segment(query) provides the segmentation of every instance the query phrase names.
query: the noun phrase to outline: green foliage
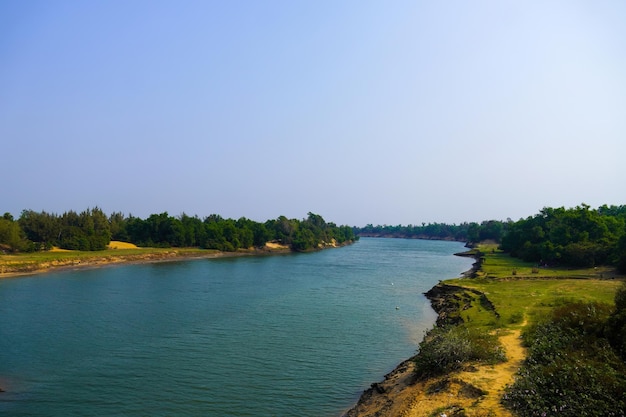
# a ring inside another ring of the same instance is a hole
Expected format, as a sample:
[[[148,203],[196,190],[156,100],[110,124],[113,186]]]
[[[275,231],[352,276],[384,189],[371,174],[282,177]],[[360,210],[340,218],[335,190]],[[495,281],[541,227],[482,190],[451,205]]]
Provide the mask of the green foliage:
[[[419,353],[415,359],[417,377],[424,378],[443,375],[452,371],[461,369],[470,362],[496,363],[505,361],[506,357],[497,337],[480,328],[472,328],[463,325],[438,327],[431,330],[420,344]]]
[[[40,245],[47,248],[51,247],[58,237],[61,230],[60,222],[57,215],[44,212],[38,213],[31,210],[24,210],[18,220],[18,223],[25,234],[27,239]]]
[[[59,234],[54,244],[64,249],[88,251],[104,250],[111,240],[110,228],[108,219],[102,211],[98,207],[93,209],[88,209],[78,214],[72,211],[67,212],[58,218],[59,230]]]
[[[107,218],[98,207],[78,213],[69,211],[60,216],[44,212],[38,213],[31,210],[23,211],[19,221],[15,223],[8,212],[0,221],[0,243],[4,250],[30,250],[34,251],[49,249],[53,246],[74,250],[89,251],[105,249],[111,239],[129,242],[146,247],[196,247],[226,251],[234,251],[256,247],[263,247],[268,241],[277,241],[289,246],[295,251],[306,251],[333,244],[341,244],[356,240],[353,229],[347,226],[337,226],[333,223],[328,223],[319,215],[309,212],[307,218],[301,221],[280,216],[277,220],[271,220],[264,223],[255,222],[244,217],[237,220],[223,218],[215,213],[202,220],[195,216],[189,216],[184,213],[178,217],[172,217],[167,212],[150,215],[146,220],[132,216],[126,217],[121,213],[113,213]]]
[[[15,222],[10,214],[6,213],[3,218],[0,218],[0,249],[7,250],[13,252],[22,250],[26,250],[29,246],[28,242],[25,238],[24,233],[17,222]]]
[[[528,355],[514,384],[508,388],[503,400],[504,404],[519,416],[548,416],[553,415],[576,416],[623,416],[626,409],[626,365],[619,358],[603,335],[603,329],[611,311],[610,306],[604,304],[575,302],[556,308],[546,320],[531,326],[524,333],[524,341],[528,349]]]
[[[626,274],[626,234],[622,235],[618,242],[615,253],[616,265],[619,271]]]
[[[607,321],[606,328],[606,335],[612,346],[625,362],[626,360],[626,282],[617,292],[615,298],[615,310],[611,315]]]
[[[361,236],[411,238],[434,239],[465,241],[471,243],[476,243],[486,240],[493,240],[499,243],[506,230],[508,223],[494,220],[484,221],[479,224],[474,222],[470,223],[455,224],[435,223],[424,223],[420,226],[410,225],[406,226],[398,225],[397,226],[381,225],[375,226],[369,224],[362,228],[356,228],[355,233]]]
[[[587,205],[583,204],[572,209],[558,208],[545,208],[538,214],[508,225],[507,231],[501,242],[501,249],[526,261],[539,262],[543,264],[561,264],[579,267],[590,267],[606,264],[614,264],[626,270],[626,206],[603,206],[594,211]]]
[[[44,250],[49,249],[53,246],[58,246],[65,249],[82,250],[104,250],[110,241],[111,235],[109,221],[102,211],[98,207],[91,209],[87,209],[79,214],[73,211],[66,212],[61,216],[44,212],[38,213],[31,210],[23,211],[18,221],[19,226],[29,241],[28,247],[33,250]]]

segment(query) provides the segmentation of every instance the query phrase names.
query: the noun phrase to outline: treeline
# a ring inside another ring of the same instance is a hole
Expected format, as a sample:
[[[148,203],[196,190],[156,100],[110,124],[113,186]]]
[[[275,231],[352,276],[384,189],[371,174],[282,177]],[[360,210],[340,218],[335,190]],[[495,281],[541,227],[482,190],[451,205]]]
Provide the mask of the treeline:
[[[284,216],[261,223],[243,217],[237,220],[225,219],[215,214],[202,219],[184,214],[174,218],[167,213],[153,214],[144,219],[115,212],[107,217],[99,207],[78,213],[71,211],[59,215],[52,213],[24,210],[16,221],[8,212],[0,219],[0,250],[13,252],[49,250],[54,246],[65,249],[91,251],[105,249],[112,239],[147,247],[196,247],[226,251],[235,251],[242,248],[263,247],[267,242],[274,241],[288,246],[294,251],[306,251],[334,243],[339,245],[356,240],[352,227],[327,222],[319,215],[310,212],[304,220],[289,219]]]
[[[388,225],[382,225],[374,226],[370,223],[364,227],[354,229],[357,235],[365,237],[383,237],[408,238],[461,241],[471,243],[475,243],[487,240],[500,241],[506,230],[507,223],[495,220],[490,220],[479,223],[473,222],[469,223],[465,222],[458,225],[454,224],[436,223],[424,223],[420,226],[414,225],[405,226],[401,225],[392,226]]]
[[[545,208],[535,215],[507,225],[506,232],[502,239],[501,248],[513,256],[524,260],[548,264],[557,264],[590,267],[605,264],[616,265],[621,271],[626,272],[626,206],[602,206],[597,209],[592,209],[584,204],[571,209],[559,208]]]
[[[361,228],[354,228],[357,236],[434,239],[463,241],[472,244],[487,240],[492,240],[500,244],[502,250],[526,261],[555,265],[564,265],[580,267],[591,267],[599,265],[616,265],[621,272],[626,272],[626,206],[603,205],[597,209],[592,209],[587,205],[583,204],[574,208],[545,208],[535,215],[515,222],[509,219],[505,222],[496,220],[458,224],[432,223],[420,225],[374,226],[370,224]]]

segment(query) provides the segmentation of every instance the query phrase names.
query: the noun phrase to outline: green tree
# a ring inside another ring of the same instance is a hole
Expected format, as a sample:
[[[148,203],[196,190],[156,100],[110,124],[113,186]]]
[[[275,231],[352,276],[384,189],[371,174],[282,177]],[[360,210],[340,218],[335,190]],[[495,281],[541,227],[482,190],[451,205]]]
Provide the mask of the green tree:
[[[50,249],[55,244],[61,231],[60,223],[58,216],[42,211],[40,214],[32,210],[24,210],[21,214],[18,223],[25,234],[28,240],[33,241],[35,250]]]
[[[111,239],[119,241],[128,242],[130,239],[126,230],[127,220],[122,212],[113,212],[109,217],[109,226],[111,235]]]
[[[292,249],[299,251],[306,251],[312,249],[316,247],[316,240],[315,236],[311,230],[307,228],[303,228],[296,231],[291,245]]]
[[[18,223],[12,220],[12,216],[7,218],[6,214],[3,218],[0,218],[0,249],[14,252],[27,249],[29,247],[28,242],[25,238],[24,234]]]

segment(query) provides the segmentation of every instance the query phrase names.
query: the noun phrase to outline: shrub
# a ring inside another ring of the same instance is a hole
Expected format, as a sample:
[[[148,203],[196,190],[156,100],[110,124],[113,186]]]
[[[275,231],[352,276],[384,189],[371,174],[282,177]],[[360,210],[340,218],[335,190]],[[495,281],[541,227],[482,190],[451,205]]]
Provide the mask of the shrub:
[[[524,334],[524,341],[528,348],[528,356],[523,365],[514,384],[508,388],[503,400],[504,404],[520,416],[624,416],[626,407],[626,365],[618,357],[602,334],[602,330],[610,312],[610,306],[594,303],[582,303],[578,302],[564,305],[555,309],[550,317],[545,321],[530,327]]]
[[[615,310],[607,321],[606,330],[606,335],[611,344],[618,354],[626,361],[626,283],[617,292],[615,298]]]
[[[449,372],[462,369],[465,364],[474,361],[490,363],[502,362],[506,360],[506,356],[496,336],[482,330],[468,328],[462,325],[457,326],[437,327],[430,331],[424,340],[420,344],[419,354],[415,358],[417,376],[423,378],[442,375]]]
[[[522,323],[524,319],[524,313],[521,311],[516,311],[511,314],[509,318],[509,323],[512,324]]]

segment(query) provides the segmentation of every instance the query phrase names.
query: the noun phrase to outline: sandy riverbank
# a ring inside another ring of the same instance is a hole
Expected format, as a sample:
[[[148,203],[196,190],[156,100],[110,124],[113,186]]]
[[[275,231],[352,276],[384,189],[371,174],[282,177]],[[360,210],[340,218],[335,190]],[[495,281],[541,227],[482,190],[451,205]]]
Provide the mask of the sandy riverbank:
[[[43,274],[55,271],[71,270],[106,267],[123,264],[133,264],[167,262],[190,260],[232,257],[255,256],[290,253],[289,247],[274,243],[269,243],[263,248],[246,249],[233,252],[225,252],[214,250],[188,249],[142,249],[112,242],[110,249],[87,255],[83,253],[74,256],[71,251],[50,251],[54,253],[58,253],[64,255],[56,257],[52,256],[48,259],[29,259],[22,256],[0,255],[0,279],[29,275]],[[118,249],[130,249],[130,251],[123,251]],[[137,249],[136,253],[133,249]]]

